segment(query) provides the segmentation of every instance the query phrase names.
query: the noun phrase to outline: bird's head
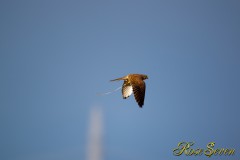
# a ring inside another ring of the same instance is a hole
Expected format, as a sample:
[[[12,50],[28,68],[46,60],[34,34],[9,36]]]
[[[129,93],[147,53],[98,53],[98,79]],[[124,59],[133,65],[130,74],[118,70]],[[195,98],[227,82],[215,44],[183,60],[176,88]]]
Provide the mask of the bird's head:
[[[144,75],[142,76],[143,80],[148,79],[148,76],[146,75]]]

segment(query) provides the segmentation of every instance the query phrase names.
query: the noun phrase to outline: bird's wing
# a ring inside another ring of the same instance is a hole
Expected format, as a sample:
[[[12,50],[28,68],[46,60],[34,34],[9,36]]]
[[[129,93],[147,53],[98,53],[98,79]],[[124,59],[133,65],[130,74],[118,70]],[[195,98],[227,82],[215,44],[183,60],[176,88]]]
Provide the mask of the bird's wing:
[[[145,82],[141,79],[137,77],[134,77],[134,78],[130,80],[131,86],[132,86],[135,99],[139,106],[140,107],[142,107],[144,105],[145,91],[146,85],[145,87]]]
[[[122,95],[124,99],[128,98],[133,92],[133,90],[131,84],[126,81],[125,80],[122,86]]]

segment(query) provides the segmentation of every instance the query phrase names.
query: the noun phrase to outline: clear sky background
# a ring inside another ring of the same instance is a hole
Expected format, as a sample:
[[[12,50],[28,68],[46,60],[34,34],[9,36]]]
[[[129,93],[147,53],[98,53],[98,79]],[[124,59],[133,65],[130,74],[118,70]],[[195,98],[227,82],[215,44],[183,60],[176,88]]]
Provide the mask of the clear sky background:
[[[196,1],[188,0],[161,0],[157,1],[147,0],[110,0],[106,1],[94,0],[43,0],[39,1],[29,0],[16,1],[0,0],[0,128],[0,160],[81,160],[86,158],[87,143],[90,110],[94,107],[101,108],[103,116],[103,160],[160,160],[207,159],[207,156],[188,157],[183,154],[179,157],[173,156],[172,150],[182,141],[192,141],[196,143],[192,148],[206,148],[207,143],[215,141],[217,148],[236,148],[236,153],[233,157],[217,156],[211,159],[240,159],[240,115],[240,10],[240,0],[200,0]],[[145,103],[142,109],[138,108],[133,96],[126,100],[121,98],[121,91],[105,96],[97,96],[97,93],[112,90],[122,85],[122,82],[109,82],[109,80],[123,76],[130,73],[142,73],[148,75]]]

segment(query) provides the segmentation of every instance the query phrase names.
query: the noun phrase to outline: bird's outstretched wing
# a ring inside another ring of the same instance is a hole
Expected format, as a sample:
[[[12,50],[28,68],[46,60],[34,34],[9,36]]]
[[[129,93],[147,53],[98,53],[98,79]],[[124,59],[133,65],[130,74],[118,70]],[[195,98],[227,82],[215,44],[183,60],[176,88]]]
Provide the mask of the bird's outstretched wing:
[[[130,83],[132,87],[135,99],[139,106],[140,107],[142,107],[144,105],[145,91],[146,85],[145,87],[145,82],[141,79],[139,77],[135,77],[131,79],[130,78]]]
[[[122,86],[122,95],[124,99],[128,98],[133,92],[133,90],[131,84],[126,80],[125,80]]]

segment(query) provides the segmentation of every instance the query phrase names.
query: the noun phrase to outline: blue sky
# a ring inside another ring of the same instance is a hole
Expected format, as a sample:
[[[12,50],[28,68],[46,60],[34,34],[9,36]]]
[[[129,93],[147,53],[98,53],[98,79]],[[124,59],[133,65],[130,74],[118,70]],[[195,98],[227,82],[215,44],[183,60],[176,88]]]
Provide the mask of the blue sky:
[[[222,147],[235,148],[237,152],[232,159],[240,159],[240,132],[239,123],[240,57],[240,2],[235,0],[225,1],[202,1],[178,0],[164,1],[138,1],[134,0],[122,1],[79,1],[75,0],[65,1],[26,1],[13,1],[0,1],[0,71],[1,75],[0,84],[0,139],[1,159],[10,160],[46,160],[85,159],[90,110],[95,107],[101,108],[103,115],[104,130],[103,139],[103,160],[162,159],[206,159],[206,156],[190,157],[183,156],[177,157],[173,156],[172,151],[180,141],[194,141],[196,148],[205,148],[207,143],[216,141],[216,147]],[[132,96],[128,100],[123,100],[120,91],[106,96],[97,96],[97,93],[115,89],[123,84],[119,82],[109,82],[109,80],[123,76],[130,73],[142,73],[148,75],[145,105],[140,110]],[[224,156],[217,156],[212,159],[229,159]]]

